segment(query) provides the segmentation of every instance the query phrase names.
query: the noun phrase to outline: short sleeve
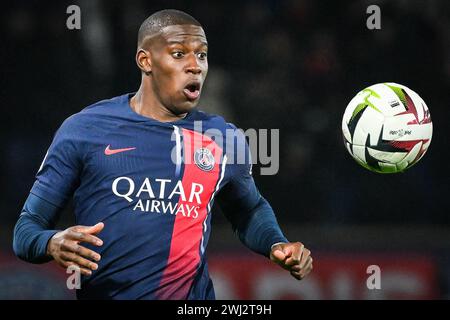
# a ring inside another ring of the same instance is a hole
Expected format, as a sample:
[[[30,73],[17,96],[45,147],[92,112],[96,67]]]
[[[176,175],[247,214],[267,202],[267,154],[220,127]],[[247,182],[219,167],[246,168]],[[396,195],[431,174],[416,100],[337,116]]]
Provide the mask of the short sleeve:
[[[57,206],[62,207],[73,194],[79,183],[79,175],[81,171],[81,149],[80,130],[76,120],[73,116],[65,120],[57,131],[40,167],[36,175],[36,179],[30,192],[40,197]]]

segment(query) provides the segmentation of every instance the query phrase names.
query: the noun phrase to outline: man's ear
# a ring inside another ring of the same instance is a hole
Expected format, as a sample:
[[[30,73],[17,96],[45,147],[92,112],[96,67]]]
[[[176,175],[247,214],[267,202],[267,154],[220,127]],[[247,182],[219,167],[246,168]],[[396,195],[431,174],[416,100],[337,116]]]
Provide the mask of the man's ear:
[[[152,67],[151,66],[151,56],[150,52],[141,48],[137,50],[136,57],[136,61],[137,65],[141,70],[143,72],[148,76],[151,72]]]

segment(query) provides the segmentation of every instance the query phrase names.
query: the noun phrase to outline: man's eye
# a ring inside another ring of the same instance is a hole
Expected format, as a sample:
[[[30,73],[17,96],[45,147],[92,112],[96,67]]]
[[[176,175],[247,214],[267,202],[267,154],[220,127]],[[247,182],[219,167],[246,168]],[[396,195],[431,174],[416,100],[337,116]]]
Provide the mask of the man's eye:
[[[172,55],[174,58],[178,59],[183,57],[184,56],[183,52],[177,51],[178,52],[173,52]]]
[[[206,59],[207,55],[207,53],[205,52],[200,52],[202,53],[198,53],[198,55],[199,59],[203,60]]]

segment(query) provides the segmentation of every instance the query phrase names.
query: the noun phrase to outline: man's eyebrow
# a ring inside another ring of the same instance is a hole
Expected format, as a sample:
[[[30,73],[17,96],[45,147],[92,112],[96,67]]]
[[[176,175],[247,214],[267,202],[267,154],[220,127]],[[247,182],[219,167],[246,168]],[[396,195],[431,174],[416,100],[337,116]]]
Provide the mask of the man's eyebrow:
[[[187,42],[185,41],[169,40],[166,42],[169,44],[181,44],[183,45]],[[208,46],[208,43],[205,41],[200,41],[202,45],[207,46]]]

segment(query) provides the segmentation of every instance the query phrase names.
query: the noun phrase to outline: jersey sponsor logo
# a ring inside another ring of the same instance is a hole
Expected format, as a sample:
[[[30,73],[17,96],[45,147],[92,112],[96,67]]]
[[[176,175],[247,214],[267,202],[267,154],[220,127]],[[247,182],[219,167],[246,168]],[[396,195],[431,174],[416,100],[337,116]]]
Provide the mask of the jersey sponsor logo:
[[[207,148],[200,148],[195,151],[194,156],[194,161],[198,168],[199,168],[204,171],[211,171],[214,167],[215,162],[214,157],[211,151]]]
[[[135,181],[128,177],[123,176],[115,179],[112,184],[112,190],[113,194],[133,204],[133,211],[137,211],[178,215],[178,214],[195,219],[199,217],[199,210],[202,204],[201,195],[204,190],[203,185],[195,182],[190,183],[190,188],[186,189],[181,180],[176,181],[174,186],[171,179],[155,179],[145,178],[141,184],[136,185]],[[176,195],[182,202],[174,201]],[[172,185],[173,187],[169,188],[168,185]]]
[[[110,145],[109,145],[105,148],[104,153],[104,154],[108,156],[127,151],[135,150],[137,148],[135,147],[126,148],[116,149],[111,149]]]

